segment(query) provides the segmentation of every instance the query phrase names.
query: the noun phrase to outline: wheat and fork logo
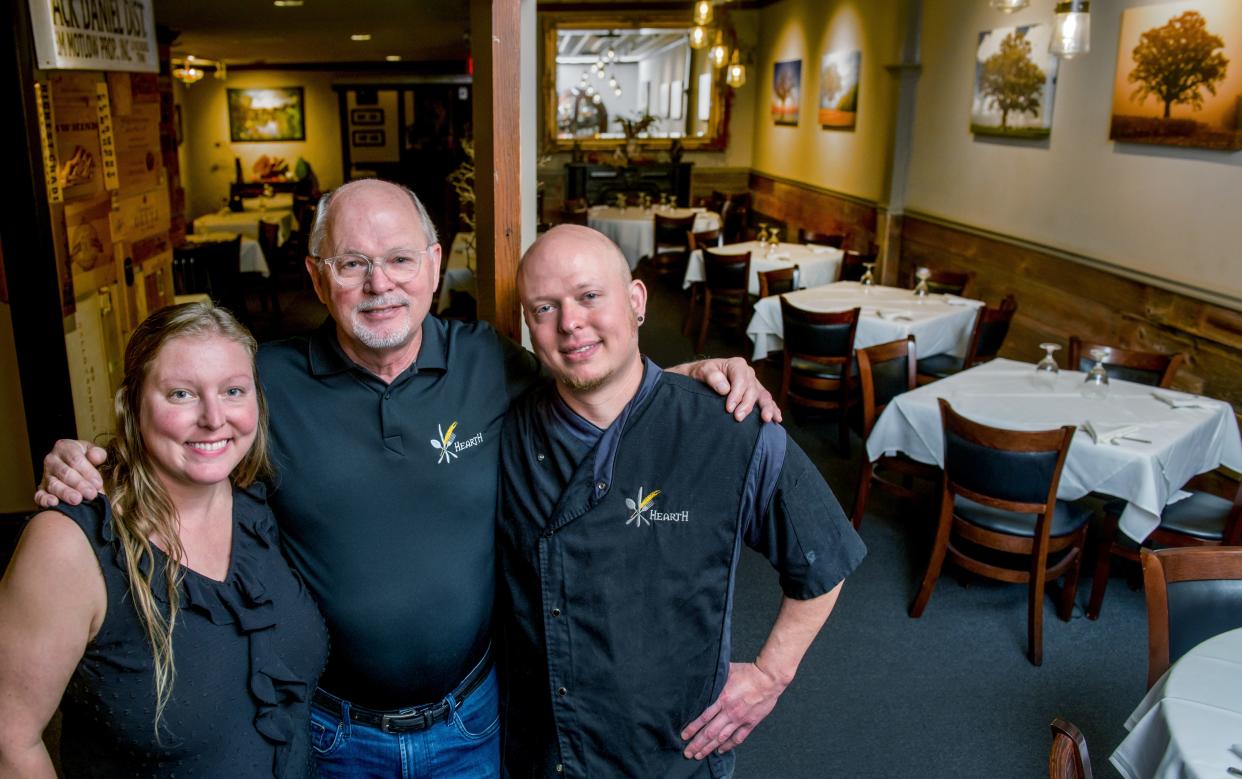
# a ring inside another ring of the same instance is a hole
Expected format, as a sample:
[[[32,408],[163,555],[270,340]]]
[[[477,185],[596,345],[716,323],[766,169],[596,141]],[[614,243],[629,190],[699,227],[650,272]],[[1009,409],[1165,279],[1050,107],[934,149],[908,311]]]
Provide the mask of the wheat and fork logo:
[[[429,443],[440,452],[437,464],[448,462],[451,463],[452,459],[460,456],[449,448],[454,442],[456,438],[456,430],[458,422],[451,423],[446,431],[438,423],[437,428],[439,435],[439,439],[431,439]]]
[[[640,527],[645,523],[649,525],[651,520],[645,515],[651,508],[650,504],[660,493],[659,488],[644,496],[644,489],[641,485],[636,499],[625,498],[625,504],[631,513],[626,523],[628,525],[633,523],[635,527]]]

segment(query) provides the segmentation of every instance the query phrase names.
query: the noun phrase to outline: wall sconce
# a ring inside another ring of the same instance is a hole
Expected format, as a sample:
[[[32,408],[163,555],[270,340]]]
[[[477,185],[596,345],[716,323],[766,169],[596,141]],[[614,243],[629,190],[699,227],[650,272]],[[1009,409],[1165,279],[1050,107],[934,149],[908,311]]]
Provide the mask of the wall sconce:
[[[746,80],[746,73],[745,66],[740,62],[739,49],[734,49],[731,60],[726,72],[726,83],[731,87],[738,88],[744,85]]]
[[[696,25],[703,26],[709,24],[712,18],[712,3],[708,0],[697,0],[694,6],[694,21]]]
[[[689,43],[692,49],[702,49],[707,43],[707,29],[699,24],[691,28]]]
[[[1090,49],[1090,29],[1089,0],[1062,0],[1056,4],[1053,34],[1048,51],[1056,56],[1066,59],[1088,53]]]
[[[1029,0],[990,0],[990,6],[995,9],[1005,13],[1012,13],[1029,5]]]
[[[728,50],[724,43],[723,32],[718,29],[714,45],[710,50],[708,55],[714,67],[719,68],[724,66],[728,59]]]

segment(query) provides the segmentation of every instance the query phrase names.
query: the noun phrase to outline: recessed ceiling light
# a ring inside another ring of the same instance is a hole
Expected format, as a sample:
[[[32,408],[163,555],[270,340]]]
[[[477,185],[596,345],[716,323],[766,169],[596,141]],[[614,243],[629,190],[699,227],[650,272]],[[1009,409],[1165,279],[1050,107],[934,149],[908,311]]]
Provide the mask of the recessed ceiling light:
[[[304,0],[273,0],[273,5],[277,7],[302,7],[304,4]]]
[[[402,58],[401,55],[386,55],[385,59],[388,61],[393,62],[401,61]]]
[[[353,41],[368,41],[372,38],[371,34],[352,34],[349,38]]]

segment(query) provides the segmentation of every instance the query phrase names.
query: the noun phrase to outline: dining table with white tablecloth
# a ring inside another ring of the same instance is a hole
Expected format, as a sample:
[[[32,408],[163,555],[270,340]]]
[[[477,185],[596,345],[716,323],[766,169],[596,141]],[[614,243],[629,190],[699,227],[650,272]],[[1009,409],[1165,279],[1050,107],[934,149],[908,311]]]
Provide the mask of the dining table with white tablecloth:
[[[930,294],[923,298],[916,297],[911,290],[876,285],[870,286],[851,281],[842,281],[761,299],[755,305],[754,314],[746,330],[754,345],[752,360],[758,360],[783,347],[783,324],[780,302],[781,296],[799,308],[816,312],[838,312],[857,307],[861,309],[855,337],[855,348],[865,348],[915,335],[917,353],[920,358],[940,354],[965,355],[981,301],[949,295]]]
[[[270,276],[270,269],[266,258],[258,241],[253,238],[242,236],[240,243],[240,272],[255,272],[266,278]],[[198,244],[213,242],[225,242],[237,237],[237,233],[217,232],[194,233],[186,236],[186,242]]]
[[[1126,779],[1213,779],[1229,777],[1229,766],[1242,771],[1242,627],[1217,635],[1197,645],[1176,661],[1149,691],[1125,723],[1128,734],[1110,757],[1110,762]]]
[[[1073,425],[1078,428],[1068,452],[1057,493],[1060,499],[1074,500],[1095,492],[1123,499],[1128,503],[1119,520],[1119,530],[1140,543],[1157,527],[1164,506],[1186,495],[1179,489],[1194,476],[1223,466],[1242,471],[1242,442],[1232,406],[1222,401],[1115,379],[1111,380],[1104,398],[1089,398],[1082,395],[1084,373],[1064,369],[1042,385],[1032,364],[999,358],[897,396],[885,408],[866,442],[866,455],[873,461],[883,455],[900,452],[917,461],[943,467],[943,433],[938,400],[945,397],[957,413],[982,424],[1000,428],[1031,431]]]
[[[475,273],[475,243],[476,237],[474,232],[458,232],[455,236],[447,256],[442,257],[441,261],[444,267],[439,290],[436,311],[446,310],[451,301],[451,293],[456,291],[468,294],[477,298],[477,283]]]
[[[799,288],[814,287],[832,283],[838,279],[843,255],[842,250],[830,247],[787,243],[770,244],[753,241],[748,241],[711,248],[715,254],[734,255],[750,252],[749,292],[753,295],[759,295],[758,273],[799,266],[794,285]],[[705,280],[704,261],[701,249],[690,254],[682,288],[689,288],[691,284]]]
[[[258,238],[260,220],[277,224],[279,228],[278,243],[283,244],[292,232],[296,223],[291,209],[281,209],[246,211],[236,212],[225,209],[217,213],[204,215],[193,220],[193,230],[195,234],[214,232],[221,232],[239,234],[254,239]]]
[[[655,215],[676,218],[695,217],[693,231],[700,232],[719,229],[721,225],[720,215],[702,208],[636,207],[619,208],[614,206],[598,205],[590,208],[588,214],[588,226],[606,235],[620,247],[632,270],[640,260],[653,254],[655,249]]]

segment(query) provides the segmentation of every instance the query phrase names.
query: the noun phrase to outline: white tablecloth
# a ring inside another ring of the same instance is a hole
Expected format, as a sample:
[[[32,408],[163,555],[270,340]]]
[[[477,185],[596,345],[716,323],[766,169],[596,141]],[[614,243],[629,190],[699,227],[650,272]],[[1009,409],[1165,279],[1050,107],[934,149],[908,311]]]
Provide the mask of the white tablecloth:
[[[442,310],[449,305],[451,291],[466,292],[477,298],[477,285],[474,272],[475,266],[475,233],[458,233],[455,237],[448,256],[442,258],[445,268],[439,291],[437,310]]]
[[[295,225],[291,209],[278,209],[263,211],[253,211],[233,212],[226,209],[222,212],[200,216],[193,221],[194,233],[221,232],[239,234],[257,240],[259,220],[279,224],[279,233],[278,240],[281,245],[287,240]]]
[[[862,307],[855,340],[855,348],[864,348],[904,338],[913,333],[916,337],[917,353],[920,358],[945,353],[964,356],[977,313],[984,302],[931,294],[920,304],[910,290],[873,285],[868,292],[859,282],[837,282],[821,286],[805,285],[811,288],[785,294],[786,298],[800,308],[820,312],[844,311],[854,307]],[[759,300],[746,332],[755,344],[752,360],[764,359],[769,352],[780,350],[783,344],[783,326],[778,295]]]
[[[1228,766],[1242,768],[1242,627],[1208,639],[1180,658],[1147,694],[1125,723],[1129,734],[1111,756],[1110,761],[1127,779],[1213,779],[1227,777]],[[1236,744],[1239,754],[1230,750]]]
[[[259,212],[271,210],[292,209],[293,205],[293,193],[275,193],[270,197],[242,198],[242,210]]]
[[[815,287],[832,283],[838,278],[843,254],[842,250],[828,247],[783,243],[770,249],[766,245],[751,241],[722,246],[712,251],[721,254],[740,254],[750,250],[751,256],[749,290],[752,295],[759,295],[758,273],[799,265],[796,283],[799,288]],[[699,249],[690,255],[682,288],[687,288],[693,283],[705,280],[703,255]]]
[[[588,225],[606,235],[618,245],[629,262],[631,269],[635,268],[640,260],[654,253],[654,215],[681,218],[695,215],[694,232],[701,232],[720,228],[720,216],[704,209],[662,208],[658,207],[648,210],[638,207],[619,208],[611,206],[594,206],[589,210]]]
[[[257,240],[243,236],[240,245],[240,271],[245,272],[256,272],[265,278],[271,274],[264,254]],[[186,236],[187,242],[192,243],[200,243],[231,240],[237,233],[216,232],[191,234]]]
[[[1080,427],[1069,449],[1057,496],[1070,501],[1096,491],[1130,502],[1120,518],[1120,530],[1140,542],[1159,524],[1159,513],[1191,477],[1223,465],[1242,471],[1242,447],[1236,418],[1229,403],[1199,397],[1204,408],[1173,408],[1153,397],[1153,390],[1170,397],[1190,399],[1191,395],[1113,379],[1106,398],[1090,401],[1079,394],[1084,374],[1062,369],[1052,390],[1035,386],[1034,364],[998,359],[898,396],[884,410],[867,442],[867,454],[873,461],[886,453],[899,451],[918,461],[943,466],[943,434],[937,398],[947,398],[957,412],[973,420],[996,427],[1023,430],[1046,430],[1069,424]],[[1117,445],[1095,443],[1082,427],[1088,420],[1101,431],[1134,424],[1133,436],[1153,442],[1120,441]]]

